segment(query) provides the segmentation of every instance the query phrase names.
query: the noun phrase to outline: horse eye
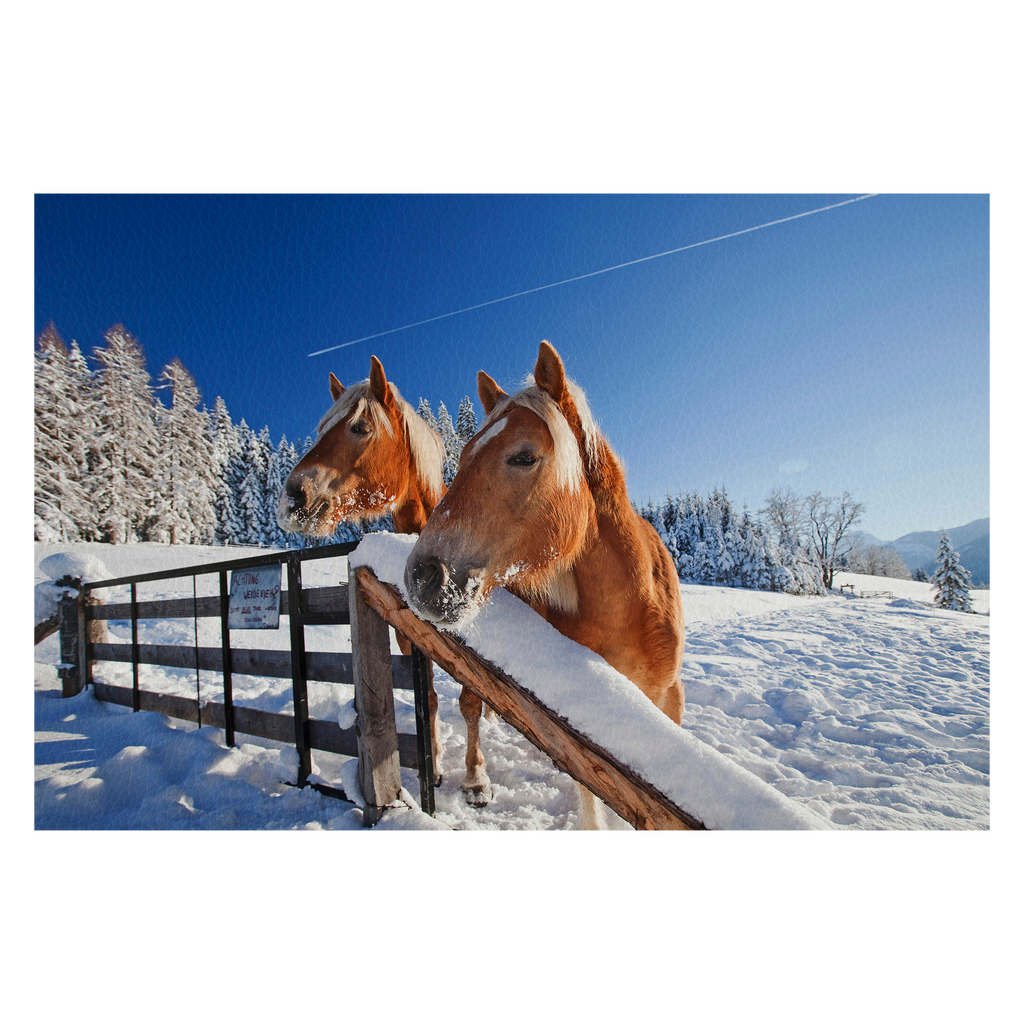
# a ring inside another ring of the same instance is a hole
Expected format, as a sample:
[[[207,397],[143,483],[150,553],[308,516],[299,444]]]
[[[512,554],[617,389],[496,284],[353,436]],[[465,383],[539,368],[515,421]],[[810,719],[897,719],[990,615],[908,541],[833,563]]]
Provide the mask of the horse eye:
[[[508,464],[516,466],[527,467],[533,466],[539,460],[531,451],[522,451],[508,459]]]
[[[350,428],[351,432],[359,436],[368,436],[371,432],[369,426],[361,421],[358,421],[351,424]]]

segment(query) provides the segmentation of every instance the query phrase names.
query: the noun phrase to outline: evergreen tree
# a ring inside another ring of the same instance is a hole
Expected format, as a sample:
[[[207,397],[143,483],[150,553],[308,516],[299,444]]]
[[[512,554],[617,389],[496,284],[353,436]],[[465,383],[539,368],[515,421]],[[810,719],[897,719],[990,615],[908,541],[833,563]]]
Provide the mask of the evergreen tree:
[[[923,567],[919,567],[913,571],[912,579],[917,582],[930,582],[927,573]]]
[[[461,401],[455,425],[455,432],[461,443],[460,450],[479,431],[478,423],[471,399],[466,395]]]
[[[430,428],[436,432],[438,431],[438,424],[428,401],[421,397],[417,410],[417,414],[425,421]]]
[[[680,579],[692,582],[781,591],[797,594],[824,592],[820,574],[804,555],[777,543],[769,531],[745,509],[738,517],[724,489],[716,489],[707,499],[695,493],[673,498],[669,496],[658,507],[649,502],[637,511],[654,526],[673,560]]]
[[[65,542],[83,539],[90,519],[87,486],[86,425],[82,421],[81,382],[69,352],[52,320],[37,338],[34,397],[34,445],[35,539]]]
[[[457,472],[459,456],[464,442],[460,442],[450,415],[443,401],[439,403],[435,429],[440,436],[444,445],[445,453],[445,461],[443,477],[446,486],[450,486]]]
[[[171,543],[212,543],[216,526],[214,508],[217,485],[207,411],[199,409],[200,393],[193,377],[177,357],[162,371],[161,378],[171,390],[170,408],[158,407],[158,428],[161,452],[156,515],[150,533],[150,538]]]
[[[75,459],[78,463],[86,499],[85,507],[77,518],[83,540],[92,541],[100,539],[100,533],[93,494],[97,472],[103,461],[99,443],[100,401],[97,391],[95,377],[77,343],[73,339],[69,354],[69,364],[75,403],[74,415],[76,423],[76,433],[81,442],[76,447]]]
[[[936,560],[937,568],[930,581],[936,592],[933,601],[941,608],[967,612],[972,612],[970,593],[971,573],[959,563],[959,554],[953,549],[951,541],[945,530],[941,535]]]
[[[97,378],[99,418],[96,437],[99,464],[96,468],[93,498],[97,511],[97,525],[102,539],[112,543],[126,543],[146,538],[148,529],[155,518],[157,466],[159,451],[150,378],[140,344],[122,325],[116,324],[104,334],[105,345],[92,350],[99,367]]]
[[[241,426],[245,427],[244,445],[241,454],[241,466],[244,471],[240,485],[238,500],[241,531],[240,543],[253,546],[264,546],[270,543],[269,536],[271,528],[266,489],[267,471],[272,451],[268,427],[264,426],[258,434],[246,427],[243,419]],[[276,495],[274,509],[276,513]]]
[[[213,498],[216,542],[222,545],[239,544],[242,532],[238,499],[245,474],[242,462],[242,436],[240,428],[232,423],[230,415],[222,398],[218,396],[215,402],[210,426],[211,438],[211,454],[215,483]]]
[[[268,520],[267,543],[276,547],[287,547],[293,544],[297,535],[285,531],[278,525],[276,512],[281,492],[290,473],[298,461],[296,448],[283,435],[269,458],[266,473],[265,490],[268,507]]]

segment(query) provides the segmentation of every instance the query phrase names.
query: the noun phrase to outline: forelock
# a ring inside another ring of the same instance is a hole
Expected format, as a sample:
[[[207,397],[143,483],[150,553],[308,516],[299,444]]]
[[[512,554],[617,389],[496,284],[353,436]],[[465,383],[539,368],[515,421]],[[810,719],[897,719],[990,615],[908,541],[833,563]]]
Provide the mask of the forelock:
[[[595,465],[600,453],[600,435],[583,391],[572,381],[567,382],[570,392],[579,414],[583,431],[583,451],[560,408],[547,392],[535,385],[533,375],[528,375],[523,386],[516,394],[500,399],[481,425],[481,432],[486,431],[516,406],[525,408],[537,415],[547,426],[553,440],[556,481],[559,486],[574,492],[582,485],[585,474],[584,458],[589,469]]]
[[[317,439],[353,412],[357,416],[365,415],[378,431],[385,430],[389,436],[394,436],[390,419],[383,407],[373,394],[372,388],[368,379],[348,387],[322,418],[317,428]],[[393,392],[397,393],[397,388],[388,382]],[[401,396],[397,394],[398,400],[402,401]]]

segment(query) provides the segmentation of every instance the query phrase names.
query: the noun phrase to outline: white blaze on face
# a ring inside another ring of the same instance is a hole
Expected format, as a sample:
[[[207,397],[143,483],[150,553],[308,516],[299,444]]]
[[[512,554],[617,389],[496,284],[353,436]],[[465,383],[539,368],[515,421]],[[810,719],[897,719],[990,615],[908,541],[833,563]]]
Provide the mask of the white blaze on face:
[[[470,454],[472,458],[495,437],[499,433],[502,431],[507,424],[507,418],[502,418],[495,422],[491,426],[478,440],[474,446]]]

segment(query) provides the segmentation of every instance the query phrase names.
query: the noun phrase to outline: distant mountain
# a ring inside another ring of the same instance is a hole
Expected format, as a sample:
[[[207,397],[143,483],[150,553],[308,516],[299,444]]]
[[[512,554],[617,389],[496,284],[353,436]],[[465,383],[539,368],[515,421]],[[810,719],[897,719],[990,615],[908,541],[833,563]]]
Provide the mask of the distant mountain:
[[[989,557],[989,536],[987,532],[984,536],[971,541],[959,550],[961,564],[972,573],[972,583],[990,583]]]
[[[986,517],[946,531],[960,557],[960,563],[971,572],[973,583],[990,584],[989,563],[989,542],[990,518]],[[883,541],[863,532],[859,535],[863,544],[867,546],[891,546],[896,549],[911,572],[920,567],[930,576],[935,571],[935,559],[942,530],[930,531],[917,531],[903,536],[894,541]]]

